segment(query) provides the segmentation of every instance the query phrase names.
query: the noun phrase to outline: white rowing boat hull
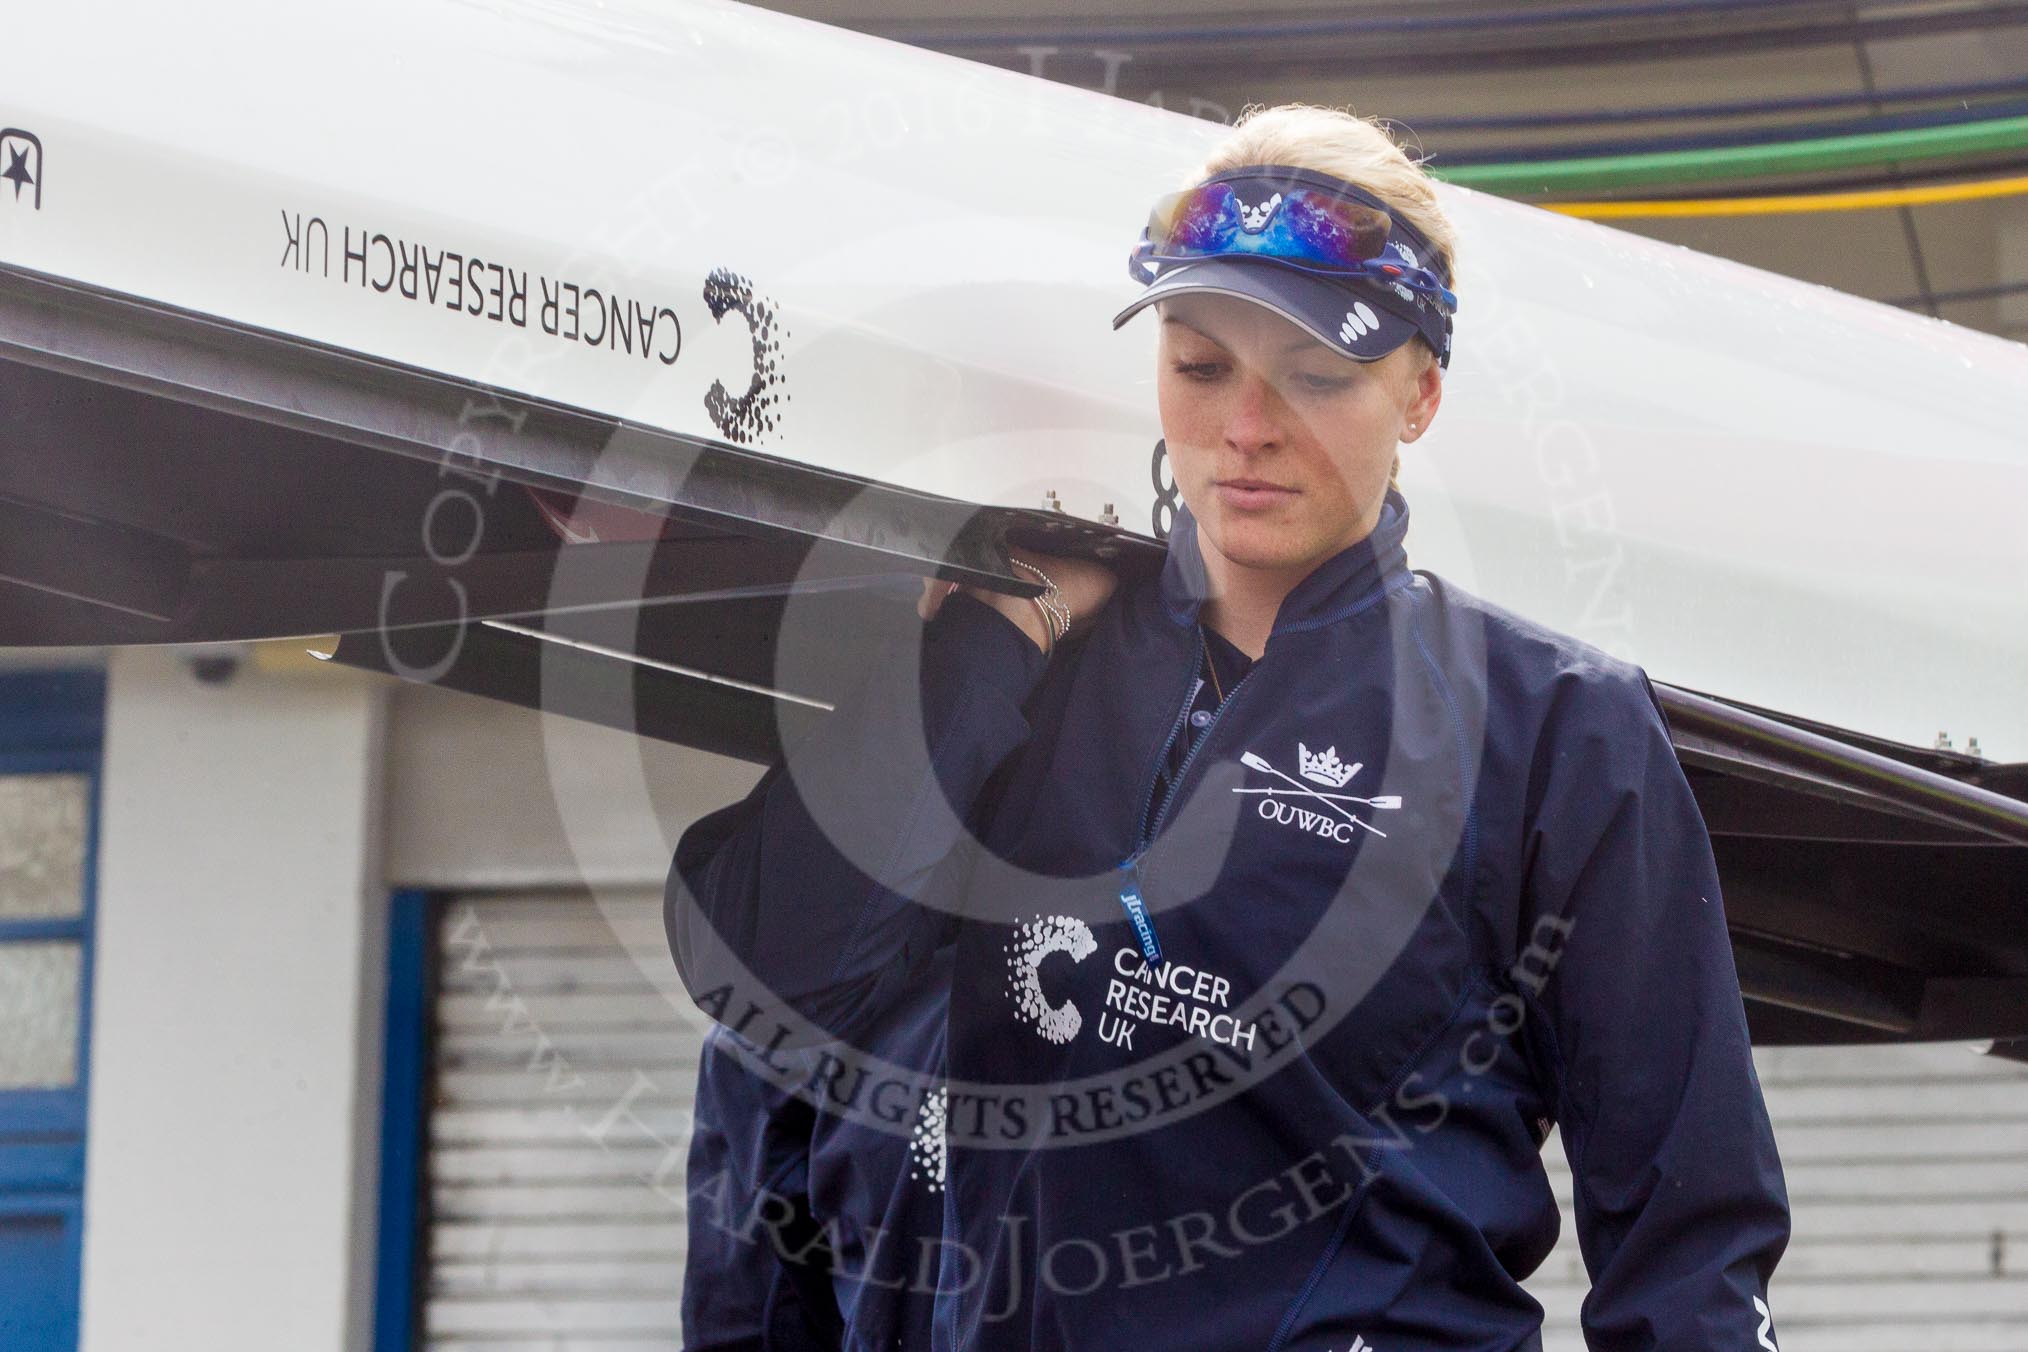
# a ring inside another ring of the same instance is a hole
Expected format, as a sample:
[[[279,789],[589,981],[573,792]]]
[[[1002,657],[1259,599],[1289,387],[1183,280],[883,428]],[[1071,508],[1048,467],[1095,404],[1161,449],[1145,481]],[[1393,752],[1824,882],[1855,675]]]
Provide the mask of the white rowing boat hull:
[[[0,117],[33,182],[0,190],[0,263],[853,476],[981,504],[1034,507],[1053,489],[1072,513],[1095,518],[1105,502],[1144,532],[1157,521],[1152,323],[1108,327],[1134,289],[1123,263],[1146,209],[1222,132],[1215,125],[739,5],[373,3],[306,17],[238,0],[207,0],[193,8],[36,6],[10,17],[14,62]],[[1974,733],[1991,757],[2028,759],[2028,348],[1743,266],[1459,189],[1443,190],[1464,241],[1457,351],[1435,429],[1406,454],[1415,564],[1645,664],[1658,679],[1907,743]]]

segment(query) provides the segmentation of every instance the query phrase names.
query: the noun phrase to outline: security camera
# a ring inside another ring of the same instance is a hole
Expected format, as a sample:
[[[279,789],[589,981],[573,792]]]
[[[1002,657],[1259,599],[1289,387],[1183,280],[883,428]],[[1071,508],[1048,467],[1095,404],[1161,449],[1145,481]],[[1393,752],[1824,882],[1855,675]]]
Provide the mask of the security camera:
[[[207,644],[187,647],[181,651],[182,660],[199,683],[216,686],[228,684],[235,678],[249,653],[245,644]]]

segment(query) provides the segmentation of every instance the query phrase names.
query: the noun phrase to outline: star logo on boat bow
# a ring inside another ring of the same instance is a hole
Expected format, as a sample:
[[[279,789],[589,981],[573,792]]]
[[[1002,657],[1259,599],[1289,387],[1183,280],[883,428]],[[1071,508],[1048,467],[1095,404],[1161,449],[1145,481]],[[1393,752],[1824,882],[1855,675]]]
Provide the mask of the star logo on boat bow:
[[[40,209],[42,190],[42,146],[38,137],[23,129],[11,128],[0,129],[0,179],[13,184],[13,201],[21,202],[25,190],[33,189],[28,203],[32,209]]]

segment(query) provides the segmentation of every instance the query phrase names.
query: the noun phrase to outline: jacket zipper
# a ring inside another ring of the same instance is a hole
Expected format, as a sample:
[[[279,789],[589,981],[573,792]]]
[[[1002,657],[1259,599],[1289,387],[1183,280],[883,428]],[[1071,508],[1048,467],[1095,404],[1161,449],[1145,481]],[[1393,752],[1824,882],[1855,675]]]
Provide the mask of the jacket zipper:
[[[1265,658],[1265,651],[1223,698],[1181,763],[1152,819],[1148,817],[1161,767],[1186,723],[1201,685],[1201,679],[1195,678],[1184,699],[1183,706],[1158,755],[1156,768],[1138,820],[1143,823],[1133,853],[1117,867],[1121,873],[1119,900],[1137,936],[1144,958],[1151,967],[1162,966],[1161,946],[1143,897],[1142,860],[1186,779],[1188,771],[1215,731],[1216,725]]]

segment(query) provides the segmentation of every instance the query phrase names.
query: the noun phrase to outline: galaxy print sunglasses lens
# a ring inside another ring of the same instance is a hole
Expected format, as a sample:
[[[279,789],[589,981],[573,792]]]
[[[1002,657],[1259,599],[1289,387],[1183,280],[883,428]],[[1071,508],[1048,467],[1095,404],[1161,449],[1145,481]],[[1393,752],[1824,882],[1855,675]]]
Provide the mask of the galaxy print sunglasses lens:
[[[1379,256],[1393,226],[1385,210],[1308,187],[1261,191],[1251,204],[1227,183],[1211,183],[1166,196],[1156,203],[1148,221],[1144,259],[1152,261],[1241,254],[1253,254],[1325,268],[1355,270]]]

